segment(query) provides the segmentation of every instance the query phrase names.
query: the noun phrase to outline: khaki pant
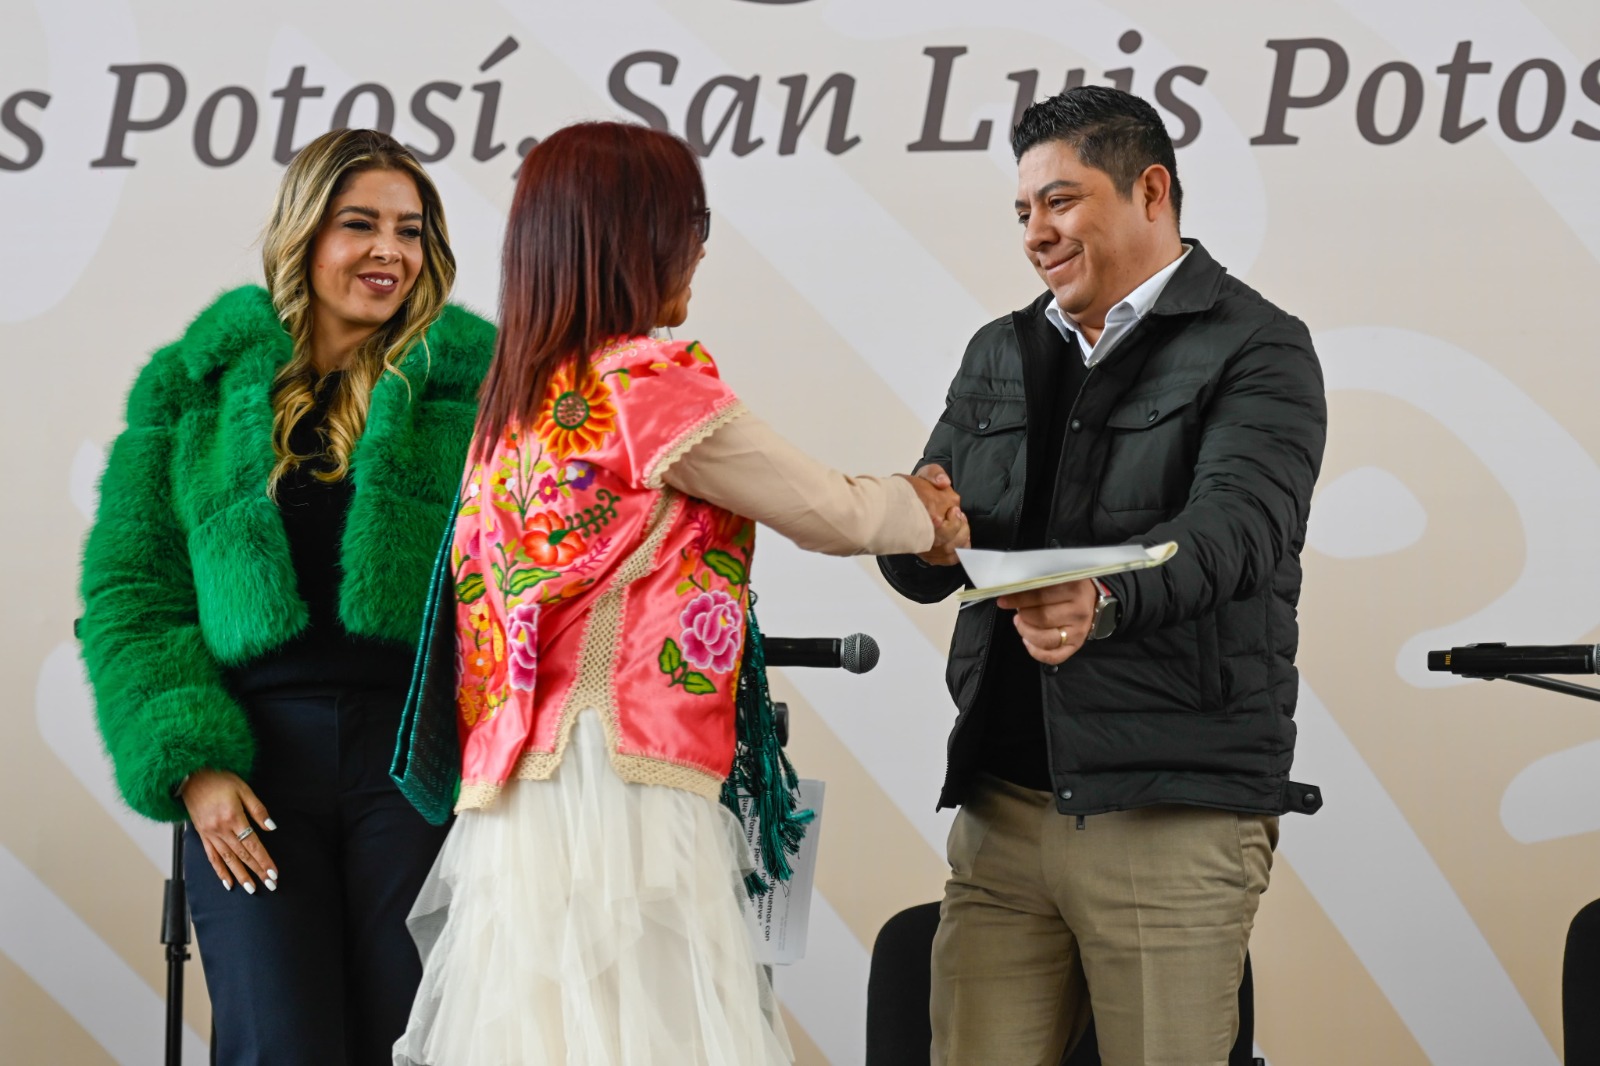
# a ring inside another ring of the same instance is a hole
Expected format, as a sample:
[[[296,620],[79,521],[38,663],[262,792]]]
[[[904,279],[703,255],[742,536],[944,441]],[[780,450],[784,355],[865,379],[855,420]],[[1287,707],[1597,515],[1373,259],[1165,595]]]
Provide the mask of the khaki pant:
[[[1079,831],[1076,818],[1057,813],[1051,795],[984,776],[958,814],[947,843],[951,869],[932,955],[933,1066],[1055,1066],[1088,1025],[1091,1001],[1104,1066],[1225,1066],[1238,1028],[1237,998],[1248,941],[1260,895],[1267,888],[1278,818],[1177,805],[1090,816]]]

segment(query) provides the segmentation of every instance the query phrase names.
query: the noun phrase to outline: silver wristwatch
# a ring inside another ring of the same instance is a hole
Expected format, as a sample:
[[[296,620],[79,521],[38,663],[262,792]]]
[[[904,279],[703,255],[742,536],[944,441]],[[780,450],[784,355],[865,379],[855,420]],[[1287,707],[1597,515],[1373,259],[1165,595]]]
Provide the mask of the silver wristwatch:
[[[1096,582],[1098,595],[1088,637],[1089,641],[1107,638],[1115,631],[1120,616],[1120,602],[1101,582]]]

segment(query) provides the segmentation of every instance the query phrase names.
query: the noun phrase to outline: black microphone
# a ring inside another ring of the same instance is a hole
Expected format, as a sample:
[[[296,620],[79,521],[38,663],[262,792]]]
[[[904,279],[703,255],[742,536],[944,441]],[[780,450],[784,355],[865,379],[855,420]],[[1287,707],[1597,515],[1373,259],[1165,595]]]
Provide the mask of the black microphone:
[[[1429,651],[1428,656],[1428,670],[1439,672],[1448,672],[1465,677],[1502,677],[1509,674],[1597,674],[1597,645],[1509,646],[1503,643],[1484,643],[1452,648],[1446,651]]]
[[[767,665],[778,667],[803,667],[840,668],[853,673],[864,673],[873,669],[879,661],[879,648],[875,640],[866,634],[856,633],[842,638],[801,638],[765,637],[763,641]]]

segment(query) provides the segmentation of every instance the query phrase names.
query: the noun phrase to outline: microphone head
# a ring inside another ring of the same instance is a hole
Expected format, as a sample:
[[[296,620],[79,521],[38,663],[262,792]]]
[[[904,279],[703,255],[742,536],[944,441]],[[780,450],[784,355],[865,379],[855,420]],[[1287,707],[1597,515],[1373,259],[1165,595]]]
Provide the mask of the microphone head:
[[[840,666],[846,671],[859,674],[872,670],[878,663],[880,654],[879,647],[874,638],[862,633],[856,633],[840,638]]]

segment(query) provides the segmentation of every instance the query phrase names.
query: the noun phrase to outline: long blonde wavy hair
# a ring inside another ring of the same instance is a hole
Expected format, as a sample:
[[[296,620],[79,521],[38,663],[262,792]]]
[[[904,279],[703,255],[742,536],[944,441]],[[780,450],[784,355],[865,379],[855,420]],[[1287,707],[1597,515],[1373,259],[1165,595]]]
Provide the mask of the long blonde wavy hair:
[[[388,134],[368,129],[342,129],[317,137],[297,154],[282,179],[263,241],[263,264],[267,288],[277,314],[293,342],[293,357],[275,377],[272,399],[275,464],[268,481],[268,494],[275,497],[281,478],[314,456],[296,454],[289,443],[293,429],[315,407],[317,378],[312,360],[313,295],[310,279],[310,252],[330,205],[353,175],[370,170],[394,170],[412,177],[423,206],[422,266],[413,288],[397,313],[355,351],[329,404],[323,432],[330,468],[313,474],[322,481],[338,481],[349,473],[352,452],[365,427],[373,388],[386,372],[403,378],[398,362],[419,342],[427,352],[425,334],[442,311],[457,273],[438,191],[413,154]]]

